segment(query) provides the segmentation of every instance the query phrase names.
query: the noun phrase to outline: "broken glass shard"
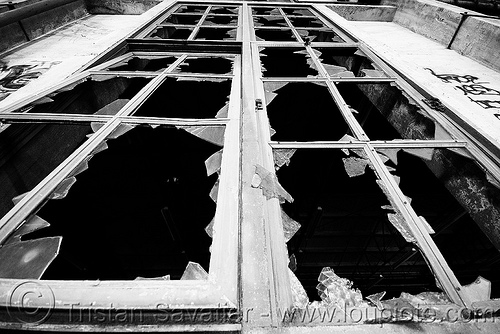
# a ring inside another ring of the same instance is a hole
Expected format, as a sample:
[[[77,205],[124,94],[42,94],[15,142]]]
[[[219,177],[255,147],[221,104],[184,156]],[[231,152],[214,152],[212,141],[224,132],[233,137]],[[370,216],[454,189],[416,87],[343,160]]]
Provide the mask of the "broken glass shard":
[[[222,150],[219,150],[219,151],[210,156],[205,162],[205,164],[207,171],[207,176],[209,176],[215,173],[220,171],[222,159]]]
[[[344,167],[349,177],[354,177],[362,175],[365,173],[365,169],[368,164],[369,164],[369,160],[356,157],[350,157],[346,158],[342,158],[343,164],[344,162]]]
[[[335,274],[334,270],[329,267],[324,267],[321,272],[318,278],[319,283],[317,286],[318,293],[326,307],[337,307],[341,309],[345,309],[348,307],[358,307],[368,305],[363,300],[361,292],[357,289],[352,288],[353,283],[349,280],[345,278],[342,278]]]
[[[274,149],[273,151],[273,155],[275,166],[276,171],[284,165],[288,166],[290,164],[290,160],[296,151],[296,149]]]
[[[201,126],[197,127],[189,126],[177,126],[177,127],[186,131],[196,136],[209,142],[222,147],[224,142],[224,136],[225,126]]]
[[[208,274],[203,268],[200,264],[193,262],[189,261],[189,262],[180,280],[207,280],[208,278]]]
[[[287,242],[294,236],[296,232],[300,229],[301,225],[286,214],[284,210],[281,210],[282,224],[284,233],[285,241],[286,242]]]
[[[29,218],[10,236],[6,243],[7,244],[21,242],[21,237],[25,235],[41,229],[50,226],[48,222],[36,215],[34,215]]]
[[[276,175],[268,171],[263,167],[259,165],[256,165],[256,169],[253,180],[251,185],[253,188],[257,188],[262,189],[262,192],[266,199],[277,198],[281,204],[287,201],[292,203],[293,199],[291,195],[280,185],[277,179]]]
[[[302,309],[306,308],[309,303],[309,299],[305,290],[302,285],[298,279],[292,271],[292,270],[288,269],[289,276],[292,292],[293,303],[293,307],[297,308]]]
[[[0,278],[25,279],[40,279],[47,268],[59,253],[62,237],[49,237],[44,238],[14,243],[3,246],[0,250],[0,262],[2,265],[0,268]]]
[[[49,197],[51,199],[62,199],[67,196],[68,192],[72,185],[76,182],[76,178],[74,177],[70,177],[68,178],[63,180]]]

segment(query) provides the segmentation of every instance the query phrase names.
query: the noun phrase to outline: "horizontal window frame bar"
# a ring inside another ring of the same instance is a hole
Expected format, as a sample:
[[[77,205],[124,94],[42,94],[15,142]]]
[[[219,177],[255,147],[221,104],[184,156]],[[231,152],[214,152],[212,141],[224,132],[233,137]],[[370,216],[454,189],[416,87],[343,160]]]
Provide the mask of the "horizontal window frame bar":
[[[396,140],[392,141],[372,141],[368,142],[356,141],[342,141],[332,142],[328,141],[306,142],[294,142],[272,141],[268,144],[274,149],[331,149],[356,148],[356,149],[365,147],[368,143],[377,149],[396,149],[400,148],[404,149],[411,148],[467,148],[467,142],[463,141],[453,140]]]

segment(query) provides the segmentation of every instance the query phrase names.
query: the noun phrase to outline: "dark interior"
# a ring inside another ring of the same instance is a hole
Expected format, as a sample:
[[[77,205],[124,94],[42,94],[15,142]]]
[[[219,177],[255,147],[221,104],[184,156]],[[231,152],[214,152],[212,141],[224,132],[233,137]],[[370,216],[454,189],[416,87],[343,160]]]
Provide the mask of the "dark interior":
[[[130,58],[125,64],[118,64],[114,66],[109,67],[108,70],[117,71],[159,71],[165,69],[177,60],[177,57],[173,56],[167,56],[165,57],[149,59],[147,58],[134,57]]]
[[[256,27],[255,32],[256,37],[261,39],[265,41],[291,41],[296,42],[297,40],[294,35],[291,29],[261,29],[257,28]]]
[[[132,280],[139,276],[149,278],[171,275],[171,279],[179,279],[189,261],[198,262],[208,272],[210,239],[204,230],[215,215],[215,202],[208,196],[218,176],[207,177],[204,161],[220,148],[183,131],[171,128],[137,127],[118,138],[107,142],[109,148],[97,154],[90,160],[88,169],[77,176],[77,181],[64,199],[48,201],[37,214],[52,225],[25,237],[32,238],[62,235],[63,239],[60,254],[44,274],[43,279]]]
[[[187,27],[173,26],[165,26],[161,27],[157,27],[153,33],[151,33],[149,37],[155,38],[166,39],[186,39],[190,36],[194,29],[194,28]]]
[[[185,118],[214,118],[219,110],[224,107],[230,94],[231,81],[227,80],[220,82],[194,81],[178,81],[174,78],[168,78],[151,96],[139,109],[134,115],[139,116],[162,117]]]
[[[350,133],[348,127],[330,94],[327,88],[311,83],[290,83],[275,91],[277,95],[274,99],[267,107],[268,115],[271,127],[277,132],[270,138],[275,141],[316,141],[325,140],[336,141],[343,137],[346,133]]]
[[[301,77],[314,76],[318,75],[317,70],[312,68],[307,62],[307,55],[294,53],[300,51],[305,51],[305,48],[265,48],[260,51],[261,56],[260,59],[261,63],[264,68],[263,73],[264,77]]]
[[[180,66],[180,72],[185,73],[196,73],[219,74],[230,74],[232,71],[233,60],[231,59],[219,57],[187,57]]]
[[[312,150],[300,149],[291,157],[290,166],[284,166],[278,170],[277,175],[280,183],[294,198],[293,204],[287,203],[283,205],[285,212],[302,225],[300,229],[288,243],[289,255],[295,255],[297,262],[296,275],[303,285],[311,300],[320,300],[316,288],[318,277],[323,267],[331,267],[338,276],[352,280],[355,288],[359,288],[364,296],[383,291],[387,291],[386,298],[398,297],[402,291],[417,294],[424,291],[439,291],[435,286],[434,278],[421,255],[414,245],[405,240],[387,219],[387,213],[392,212],[380,207],[390,204],[376,182],[375,176],[370,168],[366,167],[365,174],[351,178],[347,175],[342,159],[347,157],[341,150]]]

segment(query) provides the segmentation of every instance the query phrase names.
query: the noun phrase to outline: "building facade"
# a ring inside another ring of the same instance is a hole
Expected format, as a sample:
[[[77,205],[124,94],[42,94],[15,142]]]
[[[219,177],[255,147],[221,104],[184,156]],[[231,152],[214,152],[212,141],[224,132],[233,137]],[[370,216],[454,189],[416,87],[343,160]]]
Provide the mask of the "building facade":
[[[392,23],[402,8],[368,7],[375,19],[358,21],[350,5],[311,3],[216,1],[172,1],[157,4],[121,38],[103,43],[107,49],[58,81],[48,75],[68,65],[53,63],[45,75],[30,65],[5,64],[0,134],[1,167],[0,274],[0,326],[6,330],[46,331],[273,332],[459,332],[498,332],[500,256],[500,125],[499,90],[500,76],[491,63],[489,68]],[[29,50],[22,47],[4,55],[9,61]]]

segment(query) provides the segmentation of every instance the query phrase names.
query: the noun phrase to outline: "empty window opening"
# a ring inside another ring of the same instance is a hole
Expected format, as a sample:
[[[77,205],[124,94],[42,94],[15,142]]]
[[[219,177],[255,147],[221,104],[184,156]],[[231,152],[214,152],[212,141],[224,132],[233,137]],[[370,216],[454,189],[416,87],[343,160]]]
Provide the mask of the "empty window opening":
[[[253,18],[254,22],[254,26],[277,27],[288,27],[288,25],[283,17],[275,15],[273,16],[254,16]]]
[[[201,73],[224,74],[230,74],[232,71],[233,59],[231,59],[220,57],[188,57],[180,66],[180,71],[183,73]]]
[[[230,94],[231,82],[230,80],[219,82],[195,81],[199,79],[192,78],[193,81],[178,81],[174,78],[168,78],[152,95],[139,109],[134,115],[139,116],[161,117],[182,118],[214,118],[220,109],[224,107]]]
[[[289,18],[291,22],[294,27],[301,27],[322,28],[327,28],[327,27],[323,22],[318,19],[314,17],[310,18],[300,17],[289,17]]]
[[[203,23],[203,25],[211,25],[209,24],[218,25],[227,25],[236,26],[238,22],[238,16],[220,15],[208,15]]]
[[[283,7],[282,10],[289,16],[314,16],[314,15],[310,10],[303,8],[297,8]]]
[[[300,77],[317,76],[318,72],[316,69],[311,67],[311,61],[307,54],[296,53],[306,49],[294,48],[265,48],[260,52],[261,54],[260,60],[264,69],[262,74],[266,77]]]
[[[342,117],[327,88],[311,83],[288,83],[287,85],[275,91],[277,95],[267,107],[268,115],[271,127],[277,132],[270,139],[277,141],[308,141],[331,140],[338,140],[348,132],[349,128]]]
[[[177,13],[203,13],[206,11],[207,7],[208,6],[204,6],[186,5],[182,5],[174,12]]]
[[[386,140],[401,139],[401,136],[387,120],[383,115],[383,113],[376,108],[365,94],[371,94],[370,87],[369,89],[370,84],[363,85],[364,89],[360,91],[358,84],[340,83],[337,86],[345,102],[348,104],[356,119],[367,135],[372,140]]]
[[[196,25],[202,17],[202,15],[198,15],[180,14],[173,14],[167,18],[162,24],[167,23],[175,24],[192,25]]]
[[[255,29],[255,34],[257,38],[266,41],[297,41],[291,29]]]
[[[202,27],[197,34],[195,38],[195,39],[200,40],[236,40],[236,36],[235,32],[232,36],[231,31],[235,30],[231,28],[210,28]]]
[[[294,154],[288,166],[284,166],[277,171],[279,182],[294,197],[294,202],[284,204],[283,208],[287,215],[301,224],[301,228],[287,244],[289,255],[296,258],[296,275],[307,292],[310,300],[320,300],[317,289],[319,275],[324,267],[331,267],[337,275],[353,282],[353,288],[360,289],[363,297],[385,291],[385,299],[399,297],[402,292],[416,294],[427,291],[439,291],[435,285],[435,279],[422,256],[414,244],[407,242],[388,220],[388,213],[392,211],[383,208],[391,205],[375,181],[376,177],[371,169],[365,164],[362,175],[349,177],[342,159],[351,158],[362,159],[352,152],[349,157],[339,150],[309,150],[301,149]]]
[[[337,34],[330,30],[312,29],[297,29],[297,31],[302,38],[310,42],[326,42],[343,43],[346,42],[337,35]]]
[[[171,56],[159,57],[133,57],[127,60],[125,63],[121,62],[115,65],[108,67],[107,71],[108,70],[113,71],[160,71],[165,69],[177,60],[177,57]]]
[[[227,6],[222,7],[216,6],[212,6],[210,13],[211,14],[226,14],[230,15],[234,14],[238,14],[239,8],[240,7],[233,7]]]
[[[97,81],[91,79],[77,85],[70,90],[62,89],[51,97],[52,102],[49,102],[35,105],[28,111],[31,113],[55,113],[78,114],[94,114],[106,106],[118,100],[130,100],[151,80],[148,78],[133,78],[115,77],[109,76],[109,80]],[[115,109],[113,113],[119,112],[119,109]]]
[[[278,9],[276,9],[273,7],[252,7],[252,11],[253,15],[276,15],[281,16],[281,15]]]
[[[161,27],[157,27],[148,37],[154,38],[165,39],[188,39],[192,32],[193,32],[194,28],[177,27],[171,26],[163,26]]]
[[[23,124],[12,124],[0,132],[0,185],[0,217],[4,216],[14,205],[12,200],[13,198],[31,190],[62,162],[80,145],[87,139],[86,135],[92,133],[90,126],[86,125]]]
[[[441,174],[439,179],[431,172],[422,159],[400,150],[398,154],[398,162],[395,173],[400,179],[400,187],[404,194],[412,199],[411,203],[417,214],[424,217],[431,226],[435,232],[432,237],[453,271],[462,285],[468,285],[475,281],[479,275],[492,282],[491,298],[500,298],[500,252],[492,243],[487,236],[493,237],[493,233],[482,231],[480,227],[481,222],[476,223],[467,211],[446,188],[440,180],[444,181],[462,178],[473,179],[479,178],[482,173],[473,161],[451,152],[437,149],[435,154],[442,157],[431,163],[435,166],[446,157],[453,159],[453,166],[441,166]],[[500,192],[491,185],[489,192],[494,193],[496,189],[497,197]],[[457,169],[461,169],[461,176],[456,176]],[[472,192],[475,189],[464,189],[461,191]],[[475,205],[473,200],[469,200],[470,206]],[[476,210],[472,206],[469,210]]]
[[[320,59],[322,63],[342,67],[351,72],[354,77],[386,77],[385,73],[374,66],[374,65],[367,57],[360,55],[356,49],[345,48],[341,49],[335,48],[317,48],[321,53]]]
[[[64,199],[49,201],[37,214],[52,225],[29,235],[29,239],[60,234],[63,238],[60,254],[44,274],[43,279],[108,280],[132,280],[138,277],[152,278],[170,275],[170,279],[179,279],[189,261],[198,262],[207,272],[210,258],[209,249],[211,240],[204,230],[215,215],[215,205],[209,194],[218,176],[207,177],[204,161],[221,148],[180,130],[161,128],[137,127],[114,140],[108,140],[108,149],[97,154],[90,160],[88,169],[77,176],[77,180]]]
[[[423,111],[415,104],[410,102],[401,92],[397,87],[394,87],[389,84],[361,84],[340,83],[337,86],[347,104],[357,111],[353,113],[362,126],[369,138],[373,140],[410,139],[434,139],[435,125],[431,119],[423,115]]]

